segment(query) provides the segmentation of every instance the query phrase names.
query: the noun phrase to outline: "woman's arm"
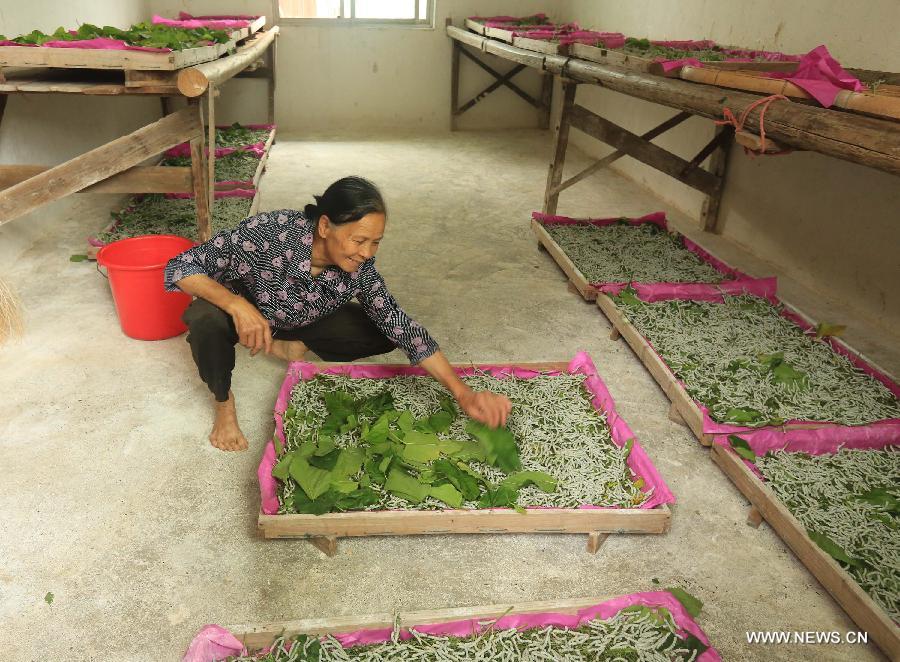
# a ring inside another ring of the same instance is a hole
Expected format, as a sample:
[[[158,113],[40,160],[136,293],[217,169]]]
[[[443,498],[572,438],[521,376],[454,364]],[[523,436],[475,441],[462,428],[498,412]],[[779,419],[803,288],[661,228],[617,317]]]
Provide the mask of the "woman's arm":
[[[177,287],[186,293],[206,300],[228,313],[233,319],[240,343],[251,350],[253,356],[263,348],[268,355],[272,347],[272,335],[269,323],[254,305],[244,298],[232,292],[205,274],[193,274],[177,281]]]
[[[506,424],[507,418],[512,406],[508,398],[488,391],[474,391],[461,380],[451,366],[442,352],[438,350],[418,364],[449,390],[463,411],[472,418],[491,427],[498,427]]]

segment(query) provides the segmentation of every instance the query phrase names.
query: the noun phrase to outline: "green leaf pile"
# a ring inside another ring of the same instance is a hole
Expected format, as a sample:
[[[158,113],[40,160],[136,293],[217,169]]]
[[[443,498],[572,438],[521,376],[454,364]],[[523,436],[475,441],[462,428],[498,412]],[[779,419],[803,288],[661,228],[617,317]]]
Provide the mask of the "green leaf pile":
[[[552,493],[556,488],[555,479],[543,472],[518,472],[521,465],[514,436],[504,428],[490,429],[471,420],[467,427],[471,438],[456,440],[438,437],[450,428],[457,415],[454,404],[447,398],[442,399],[439,411],[417,420],[410,411],[394,409],[392,396],[387,390],[358,400],[345,390],[324,393],[327,415],[318,432],[281,455],[272,475],[284,483],[293,480],[299,489],[293,490],[293,507],[296,512],[319,514],[335,511],[356,510],[379,503],[381,493],[386,492],[411,504],[419,504],[429,497],[451,508],[460,508],[464,501],[478,500],[479,507],[515,507],[520,488],[530,484]],[[493,485],[469,465],[474,459],[511,474],[498,485]],[[359,443],[356,447],[338,447],[334,436],[358,433]],[[289,418],[297,415],[296,411],[286,413]]]
[[[622,312],[641,334],[645,336],[685,386],[691,397],[706,406],[714,421],[748,426],[777,425],[793,419],[860,425],[900,416],[900,402],[885,385],[856,367],[845,357],[835,352],[826,341],[809,334],[779,313],[779,308],[765,300],[749,296],[726,297],[723,303],[678,300],[644,303],[627,290],[614,299]]]
[[[252,652],[245,656],[227,658],[229,662],[331,662],[359,660],[367,662],[405,662],[412,660],[427,662],[470,662],[474,660],[564,660],[568,662],[595,662],[599,660],[690,662],[708,649],[697,637],[680,631],[666,608],[636,605],[623,609],[608,619],[595,618],[576,628],[541,626],[528,629],[502,629],[487,623],[479,634],[463,637],[427,634],[395,625],[391,637],[383,643],[343,647],[337,639],[329,635],[318,638],[308,635],[299,635],[292,638],[278,637],[266,653]],[[410,632],[411,637],[402,639],[401,632]]]
[[[545,229],[590,283],[635,282],[689,282],[720,283],[726,276],[685,248],[680,235],[667,232],[652,223],[632,225],[624,221],[603,227],[586,223],[572,224],[546,224]]]
[[[648,495],[626,464],[631,445],[621,449],[612,443],[604,418],[593,407],[583,385],[584,375],[539,376],[532,379],[500,378],[479,374],[464,378],[474,389],[505,393],[515,403],[507,428],[490,429],[458,413],[448,393],[435,380],[425,377],[399,377],[387,379],[360,379],[324,374],[297,384],[284,417],[285,448],[279,450],[274,476],[279,480],[279,513],[315,513],[362,509],[377,510],[549,506],[569,508],[587,504],[632,507],[644,502]]]
[[[231,37],[228,31],[204,28],[188,29],[145,22],[132,25],[129,29],[122,29],[110,26],[101,27],[87,23],[80,25],[77,30],[71,31],[59,26],[52,34],[46,34],[38,30],[10,39],[16,43],[40,46],[49,41],[78,41],[99,38],[111,38],[124,41],[128,44],[134,46],[180,50],[217,43],[227,43]]]
[[[778,451],[759,458],[756,465],[773,491],[806,530],[810,538],[823,550],[841,564],[866,593],[896,621],[900,621],[900,451],[890,446],[887,450],[842,450],[837,453],[813,456],[802,453]]]

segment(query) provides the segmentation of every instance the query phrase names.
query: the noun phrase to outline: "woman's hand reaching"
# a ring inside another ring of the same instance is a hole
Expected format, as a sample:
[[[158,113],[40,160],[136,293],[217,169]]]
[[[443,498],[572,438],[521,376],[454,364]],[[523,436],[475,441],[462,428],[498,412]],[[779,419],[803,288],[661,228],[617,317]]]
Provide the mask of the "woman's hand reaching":
[[[475,391],[468,389],[457,396],[457,402],[462,410],[473,419],[494,428],[506,425],[507,419],[512,407],[510,400],[505,396],[496,394],[489,391]]]

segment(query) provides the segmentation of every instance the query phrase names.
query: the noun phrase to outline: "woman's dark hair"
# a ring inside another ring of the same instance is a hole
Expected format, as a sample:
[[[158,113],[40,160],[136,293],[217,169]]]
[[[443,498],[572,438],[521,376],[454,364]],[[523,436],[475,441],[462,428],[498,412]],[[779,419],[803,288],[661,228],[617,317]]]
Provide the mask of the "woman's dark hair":
[[[320,216],[326,215],[331,223],[338,225],[357,221],[370,213],[377,213],[386,214],[386,206],[380,192],[373,183],[361,177],[355,176],[350,176],[341,179],[330,185],[321,196],[315,195],[316,205],[311,204],[305,205],[304,212],[309,220],[317,223]]]

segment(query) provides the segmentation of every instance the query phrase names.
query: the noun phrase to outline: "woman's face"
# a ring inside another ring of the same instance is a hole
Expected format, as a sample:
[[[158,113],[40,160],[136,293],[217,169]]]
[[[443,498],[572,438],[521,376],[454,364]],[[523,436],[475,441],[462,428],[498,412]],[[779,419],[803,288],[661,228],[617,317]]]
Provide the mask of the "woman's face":
[[[374,256],[383,237],[386,219],[384,214],[373,212],[354,222],[337,225],[331,223],[327,216],[323,215],[319,220],[318,234],[323,241],[324,250],[328,262],[337,266],[345,272],[355,272],[364,261]]]

